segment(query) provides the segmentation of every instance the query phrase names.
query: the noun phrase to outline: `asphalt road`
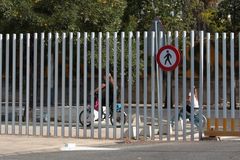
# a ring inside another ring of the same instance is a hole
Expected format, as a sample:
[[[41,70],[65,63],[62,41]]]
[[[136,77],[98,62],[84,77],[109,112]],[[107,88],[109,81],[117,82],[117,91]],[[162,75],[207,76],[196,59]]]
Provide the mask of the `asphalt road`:
[[[169,160],[217,160],[229,160],[227,159],[236,160],[240,160],[240,141],[223,141],[225,142],[217,141],[205,141],[203,142],[192,142],[170,143],[165,143],[147,142],[147,144],[143,144],[140,142],[132,144],[118,144],[111,146],[104,146],[91,148],[85,148],[81,147],[77,148],[77,151],[60,151],[54,152],[36,153],[21,155],[22,154],[17,155],[2,157],[0,159],[3,160],[44,160],[48,159],[55,160],[92,160]]]

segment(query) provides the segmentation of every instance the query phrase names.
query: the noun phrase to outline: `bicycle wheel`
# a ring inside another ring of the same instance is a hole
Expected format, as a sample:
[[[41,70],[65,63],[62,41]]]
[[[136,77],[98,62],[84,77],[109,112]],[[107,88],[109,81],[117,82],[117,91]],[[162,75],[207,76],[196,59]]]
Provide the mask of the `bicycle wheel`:
[[[199,113],[197,114],[195,114],[194,117],[194,123],[197,128],[200,128],[200,119],[199,115],[200,117]],[[203,114],[202,116],[202,128],[204,129],[206,121],[206,118]]]
[[[87,110],[86,115],[86,125],[87,127],[91,126],[91,110]],[[81,111],[79,115],[79,121],[82,126],[84,126],[84,111]]]
[[[120,127],[121,125],[121,120],[122,122],[121,117],[121,112],[116,112],[116,122],[114,116],[112,115],[110,119],[112,125],[116,125],[116,127]],[[127,115],[124,111],[123,115],[124,113],[123,124],[125,124],[126,123]]]

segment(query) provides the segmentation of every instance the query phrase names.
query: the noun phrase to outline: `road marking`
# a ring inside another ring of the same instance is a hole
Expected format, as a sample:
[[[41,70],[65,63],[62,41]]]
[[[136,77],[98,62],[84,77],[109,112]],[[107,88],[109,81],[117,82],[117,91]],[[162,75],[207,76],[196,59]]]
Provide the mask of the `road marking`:
[[[118,148],[112,148],[96,147],[80,146],[76,146],[76,144],[72,143],[68,143],[70,144],[65,144],[64,147],[60,148],[61,151],[108,151],[121,150]]]

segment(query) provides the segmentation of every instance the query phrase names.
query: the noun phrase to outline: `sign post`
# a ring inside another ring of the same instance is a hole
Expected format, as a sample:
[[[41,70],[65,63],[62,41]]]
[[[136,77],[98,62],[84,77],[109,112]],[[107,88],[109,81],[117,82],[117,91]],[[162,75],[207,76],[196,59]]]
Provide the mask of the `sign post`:
[[[156,60],[160,68],[165,71],[171,71],[175,69],[179,64],[180,62],[180,54],[178,50],[178,49],[171,45],[167,45],[159,49],[158,54],[157,52]]]

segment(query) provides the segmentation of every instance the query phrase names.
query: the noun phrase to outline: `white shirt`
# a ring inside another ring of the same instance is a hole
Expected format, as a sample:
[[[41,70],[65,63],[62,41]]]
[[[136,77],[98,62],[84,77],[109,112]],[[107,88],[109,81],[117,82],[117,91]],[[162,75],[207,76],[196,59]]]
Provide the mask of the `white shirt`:
[[[198,100],[194,94],[194,108],[199,108],[199,104]],[[189,98],[189,99],[191,103],[192,98],[191,97],[191,92],[189,92],[189,96],[188,94]],[[190,104],[190,105],[191,105],[192,104]]]

